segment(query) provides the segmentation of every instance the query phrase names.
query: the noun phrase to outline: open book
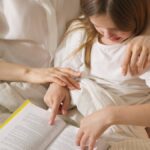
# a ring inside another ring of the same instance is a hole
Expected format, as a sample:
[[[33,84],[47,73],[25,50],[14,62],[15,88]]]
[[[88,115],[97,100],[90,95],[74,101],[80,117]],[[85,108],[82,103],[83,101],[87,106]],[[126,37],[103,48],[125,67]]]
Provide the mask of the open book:
[[[50,112],[46,110],[40,108],[34,105],[29,101],[25,101],[23,105],[16,110],[10,118],[4,122],[5,123],[0,126],[0,149],[11,150],[60,150],[58,149],[65,150],[80,150],[80,149],[75,143],[75,139],[78,128],[75,127],[70,125],[67,125],[61,118],[57,117],[55,123],[55,125],[51,126],[48,124],[48,120],[50,116]],[[97,148],[94,149],[102,150],[106,150],[109,146],[106,142],[99,140],[97,144]]]

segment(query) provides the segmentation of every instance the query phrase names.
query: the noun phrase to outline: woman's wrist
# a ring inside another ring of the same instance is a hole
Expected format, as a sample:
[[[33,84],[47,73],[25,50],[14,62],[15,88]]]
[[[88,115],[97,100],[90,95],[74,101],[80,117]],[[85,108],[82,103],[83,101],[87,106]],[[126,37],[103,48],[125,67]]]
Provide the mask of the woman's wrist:
[[[24,67],[21,74],[23,74],[21,76],[21,80],[25,82],[31,82],[32,78],[31,80],[32,74],[33,69],[29,67]]]
[[[132,124],[134,123],[133,119],[134,121],[133,113],[132,108],[133,110],[132,106],[110,106],[109,108],[108,106],[108,111],[110,116],[109,119],[110,121],[108,122],[112,125],[118,125],[116,124],[120,125],[123,124],[121,125],[125,124],[123,125],[128,124]]]

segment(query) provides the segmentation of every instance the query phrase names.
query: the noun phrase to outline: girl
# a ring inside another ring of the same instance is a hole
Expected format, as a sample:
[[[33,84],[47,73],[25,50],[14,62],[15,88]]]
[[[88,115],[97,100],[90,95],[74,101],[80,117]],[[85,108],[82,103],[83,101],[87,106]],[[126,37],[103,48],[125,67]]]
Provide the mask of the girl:
[[[85,116],[80,124],[80,128],[77,135],[77,143],[81,148],[83,150],[88,142],[89,150],[93,150],[96,140],[102,135],[108,138],[125,139],[123,138],[131,137],[146,138],[147,136],[145,129],[145,126],[150,126],[150,104],[148,104],[150,100],[149,92],[150,94],[150,73],[148,69],[147,72],[141,76],[139,75],[135,76],[129,75],[123,76],[121,70],[120,65],[122,61],[126,46],[130,39],[143,33],[147,26],[148,16],[147,0],[90,0],[80,0],[81,4],[81,8],[84,14],[79,20],[73,23],[68,32],[68,37],[61,43],[60,50],[56,56],[55,62],[56,66],[58,65],[71,67],[82,72],[82,77],[80,80],[81,91],[70,91],[70,95],[72,99],[72,103],[76,105],[80,113]],[[66,112],[67,108],[69,105],[68,90],[65,88],[55,84],[51,84],[45,96],[45,101],[52,109],[51,124],[53,123],[58,110],[62,113]],[[61,55],[62,60],[58,59]],[[138,125],[136,126],[128,126],[130,125]],[[72,51],[76,49],[76,52]],[[144,126],[142,127],[136,127],[138,126]]]

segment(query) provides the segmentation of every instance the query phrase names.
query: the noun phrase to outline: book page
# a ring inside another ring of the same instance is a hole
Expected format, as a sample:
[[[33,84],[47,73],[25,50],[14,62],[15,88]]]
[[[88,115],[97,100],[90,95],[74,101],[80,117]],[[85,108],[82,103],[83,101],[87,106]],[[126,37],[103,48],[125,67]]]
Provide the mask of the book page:
[[[75,127],[70,125],[71,126],[67,126],[55,140],[51,144],[47,149],[48,150],[60,150],[58,149],[65,150],[80,150],[80,147],[75,144],[75,140],[78,128]]]
[[[76,142],[76,137],[78,129],[79,128],[77,128],[73,126],[70,125],[65,128],[64,129],[58,137],[56,138],[55,139],[47,149],[48,150],[60,150],[58,149],[65,150],[81,150],[79,146],[76,145],[75,140]],[[101,139],[99,139],[96,143],[94,150],[108,150],[109,147],[110,149],[110,145],[105,141]],[[85,150],[88,150],[88,146],[85,145]]]
[[[49,112],[34,105],[30,103],[22,110],[6,125],[1,129],[0,130],[0,149],[10,150],[44,150],[47,146],[61,131],[66,126],[64,122],[58,118],[56,119],[55,126],[51,126],[48,124],[48,120],[50,116],[50,112]]]

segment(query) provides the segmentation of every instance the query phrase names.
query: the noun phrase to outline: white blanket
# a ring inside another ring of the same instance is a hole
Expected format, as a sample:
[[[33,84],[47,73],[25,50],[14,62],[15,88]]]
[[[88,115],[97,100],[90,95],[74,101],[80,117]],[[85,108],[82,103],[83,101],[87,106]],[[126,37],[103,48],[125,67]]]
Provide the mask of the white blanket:
[[[46,90],[43,86],[31,84],[25,83],[18,83],[14,82],[10,83],[5,82],[1,83],[0,84],[0,123],[2,122],[13,112],[25,101],[23,100],[29,99],[35,104],[44,108],[47,107],[44,104],[43,99],[44,95],[46,91]]]
[[[80,83],[81,89],[82,90],[75,90],[71,91],[71,95],[73,104],[77,106],[78,111],[84,116],[86,116],[96,111],[106,107],[106,106],[110,105],[114,106],[115,105],[127,105],[120,97],[109,90],[104,88],[103,87],[102,85],[96,82],[93,79],[83,78]],[[148,138],[147,134],[144,127],[132,126],[126,126],[120,125],[118,126],[113,126],[106,130],[106,131],[103,136],[103,137],[112,140],[110,139],[120,140],[128,138]]]

